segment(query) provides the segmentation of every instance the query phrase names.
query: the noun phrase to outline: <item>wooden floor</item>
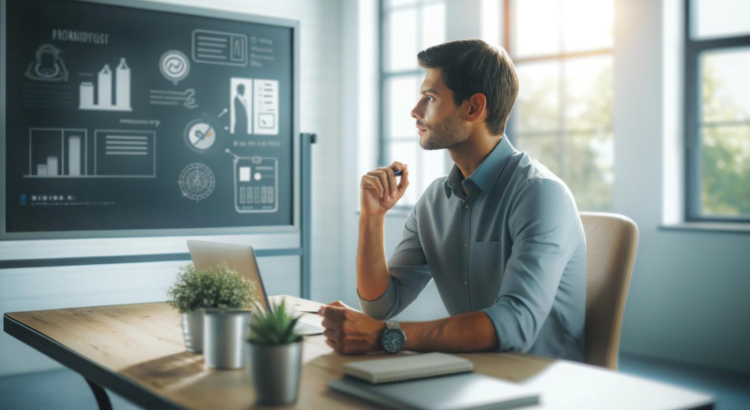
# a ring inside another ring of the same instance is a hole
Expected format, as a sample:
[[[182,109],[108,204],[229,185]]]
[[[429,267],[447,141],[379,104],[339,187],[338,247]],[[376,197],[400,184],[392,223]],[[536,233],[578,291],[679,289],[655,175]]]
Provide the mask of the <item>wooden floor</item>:
[[[65,369],[14,376],[0,377],[0,410],[42,410],[46,409],[65,410],[97,410],[92,393],[83,379],[72,371]],[[664,382],[708,393],[717,398],[717,410],[744,410],[750,408],[750,377],[689,366],[656,361],[632,356],[623,355],[620,359],[620,371],[634,375]],[[140,408],[109,392],[112,403],[115,410],[136,410]]]

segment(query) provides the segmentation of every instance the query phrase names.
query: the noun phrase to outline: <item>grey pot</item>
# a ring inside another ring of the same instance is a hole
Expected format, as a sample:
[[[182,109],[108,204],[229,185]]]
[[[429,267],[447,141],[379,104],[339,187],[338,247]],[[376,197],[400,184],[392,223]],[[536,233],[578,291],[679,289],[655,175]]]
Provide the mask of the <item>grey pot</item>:
[[[264,345],[252,343],[247,343],[250,353],[249,353],[252,371],[252,377],[256,392],[257,404],[262,405],[287,405],[296,402],[299,388],[301,370],[302,348],[302,341],[284,345]]]
[[[182,321],[181,321],[184,339],[187,350],[193,353],[202,353],[204,344],[203,342],[204,332],[204,309],[201,308],[182,314]]]
[[[204,317],[204,361],[206,366],[216,369],[237,369],[247,366],[247,356],[245,345],[249,332],[249,323],[251,312],[247,310],[235,309],[206,309]]]

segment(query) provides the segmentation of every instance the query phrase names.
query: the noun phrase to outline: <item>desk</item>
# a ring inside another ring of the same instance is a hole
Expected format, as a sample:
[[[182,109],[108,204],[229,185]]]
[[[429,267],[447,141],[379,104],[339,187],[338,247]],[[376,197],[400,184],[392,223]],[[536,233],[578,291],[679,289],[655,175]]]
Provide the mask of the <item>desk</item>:
[[[245,409],[254,407],[255,396],[249,368],[237,370],[211,370],[203,367],[203,356],[186,352],[183,342],[178,312],[163,302],[138,304],[8,313],[4,314],[4,331],[82,375],[89,383],[101,408],[107,408],[109,402],[104,387],[143,407],[161,409]],[[713,409],[713,399],[709,396],[599,368],[571,362],[513,353],[459,354],[472,361],[476,372],[527,385],[542,392],[542,405],[533,409]],[[340,356],[325,344],[323,336],[312,336],[304,341],[302,377],[298,401],[292,408],[309,409],[377,409],[373,404],[326,389],[326,380],[341,378],[346,362],[378,359],[380,355],[356,356]],[[316,303],[287,296],[288,302],[299,303],[303,310],[317,307]],[[317,315],[304,315],[302,321],[321,323]]]

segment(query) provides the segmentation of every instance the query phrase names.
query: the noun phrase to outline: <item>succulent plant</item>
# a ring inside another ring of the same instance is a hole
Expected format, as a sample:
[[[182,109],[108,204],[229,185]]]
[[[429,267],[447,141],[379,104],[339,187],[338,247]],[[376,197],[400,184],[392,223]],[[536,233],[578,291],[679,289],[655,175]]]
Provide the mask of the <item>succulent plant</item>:
[[[259,306],[254,314],[250,327],[252,333],[247,342],[258,344],[267,345],[284,345],[299,341],[303,338],[293,330],[298,320],[298,319],[287,314],[285,306],[285,299],[279,305],[271,306],[267,312],[263,313],[263,309]]]

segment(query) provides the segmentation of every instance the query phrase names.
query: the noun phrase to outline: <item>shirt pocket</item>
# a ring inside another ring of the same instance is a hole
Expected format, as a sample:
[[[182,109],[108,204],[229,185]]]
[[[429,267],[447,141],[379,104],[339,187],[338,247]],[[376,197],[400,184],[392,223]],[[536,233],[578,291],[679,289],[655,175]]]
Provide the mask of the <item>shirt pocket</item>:
[[[480,290],[474,293],[480,297],[479,309],[492,305],[498,297],[505,269],[505,260],[503,260],[501,241],[488,241],[486,242],[474,242],[471,244],[470,257],[470,281],[472,289]]]

